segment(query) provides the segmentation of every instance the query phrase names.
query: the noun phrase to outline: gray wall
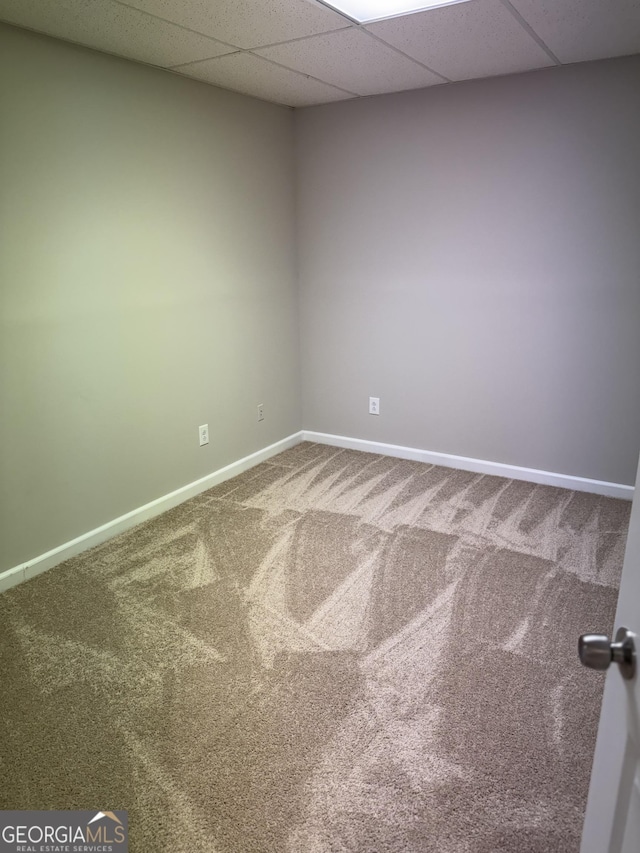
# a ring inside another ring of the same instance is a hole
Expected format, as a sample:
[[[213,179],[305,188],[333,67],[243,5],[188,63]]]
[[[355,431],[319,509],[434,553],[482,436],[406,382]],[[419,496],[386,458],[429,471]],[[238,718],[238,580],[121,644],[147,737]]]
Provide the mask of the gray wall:
[[[632,484],[640,439],[640,283],[639,57],[313,108],[296,112],[298,198],[294,200],[293,119],[291,111],[0,25],[0,571],[12,567],[301,428],[319,430]],[[301,293],[300,343],[295,285],[295,225]],[[211,444],[199,449],[196,426],[210,424]],[[367,396],[381,396],[382,416],[367,415]],[[299,343],[303,363],[304,413],[300,419]],[[256,403],[266,406],[266,421],[256,423]]]
[[[6,27],[0,30],[0,571],[23,562],[300,429],[297,312],[294,265],[293,112],[149,68]],[[199,448],[197,426],[210,424],[211,445]],[[265,404],[265,421],[258,425],[256,404]]]
[[[640,436],[640,56],[305,109],[296,113],[303,409],[304,428],[628,484],[634,483]],[[367,415],[369,394],[381,397],[381,416]]]

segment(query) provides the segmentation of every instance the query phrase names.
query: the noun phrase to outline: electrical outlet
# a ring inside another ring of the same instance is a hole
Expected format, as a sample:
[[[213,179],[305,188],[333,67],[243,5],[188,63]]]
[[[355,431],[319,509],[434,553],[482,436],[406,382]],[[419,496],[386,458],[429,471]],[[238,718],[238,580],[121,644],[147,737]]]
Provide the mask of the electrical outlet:
[[[380,415],[380,398],[376,397],[369,397],[369,414],[374,415]]]
[[[199,426],[199,443],[201,447],[209,443],[209,431],[208,424]]]
[[[258,422],[263,421],[264,419],[264,404],[260,403],[257,407],[258,413],[258,419],[257,417]]]

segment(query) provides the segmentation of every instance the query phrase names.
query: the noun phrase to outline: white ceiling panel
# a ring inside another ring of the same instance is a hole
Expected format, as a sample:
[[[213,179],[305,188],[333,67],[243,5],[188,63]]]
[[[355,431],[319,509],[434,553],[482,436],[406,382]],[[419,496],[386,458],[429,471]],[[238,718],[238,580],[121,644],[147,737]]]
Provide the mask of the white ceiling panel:
[[[231,49],[208,37],[194,33],[108,0],[0,0],[0,20],[28,28],[90,47],[156,65],[167,66],[228,53]]]
[[[260,49],[255,52],[283,65],[361,95],[365,95],[424,87],[443,82],[443,79],[373,38],[366,32],[355,29],[346,29],[337,32],[272,47]]]
[[[341,100],[351,97],[349,93],[343,92],[331,86],[282,67],[249,53],[235,53],[221,58],[179,67],[175,70],[182,74],[216,85],[266,100],[295,107]]]
[[[0,0],[0,20],[124,57],[174,69],[183,74],[270,101],[298,106],[429,86],[452,80],[476,79],[546,67],[559,62],[579,62],[640,52],[640,0],[472,0],[382,20],[360,27],[316,0]]]
[[[126,0],[130,5],[241,48],[251,48],[325,32],[349,25],[347,20],[335,12],[311,0]]]
[[[367,25],[367,29],[451,80],[459,80],[518,72],[553,65],[553,61],[503,4],[498,0],[473,0],[461,3]]]
[[[517,10],[562,62],[575,62],[631,54],[640,52],[640,0],[557,0],[510,0]]]

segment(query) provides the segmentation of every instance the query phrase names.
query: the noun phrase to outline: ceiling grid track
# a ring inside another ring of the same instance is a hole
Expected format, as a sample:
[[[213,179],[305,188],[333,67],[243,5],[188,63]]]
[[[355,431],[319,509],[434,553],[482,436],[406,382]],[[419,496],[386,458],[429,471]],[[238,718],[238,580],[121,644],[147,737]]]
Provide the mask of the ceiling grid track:
[[[91,50],[166,71],[213,86],[295,108],[515,74],[640,53],[640,8],[637,0],[519,0],[439,0],[436,5],[368,18],[366,11],[358,12],[362,21],[323,0],[63,0],[0,0],[0,22]]]
[[[562,65],[561,61],[557,57],[546,44],[543,40],[528,23],[518,10],[513,5],[509,0],[499,0],[502,4],[514,17],[523,28],[546,53],[554,62],[558,66]]]

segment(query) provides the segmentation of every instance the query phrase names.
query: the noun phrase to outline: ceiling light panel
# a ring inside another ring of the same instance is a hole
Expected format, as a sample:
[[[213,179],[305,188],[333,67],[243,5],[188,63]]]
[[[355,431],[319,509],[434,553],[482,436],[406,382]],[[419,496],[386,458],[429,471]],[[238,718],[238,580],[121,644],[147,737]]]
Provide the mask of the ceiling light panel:
[[[468,1],[469,0],[337,0],[326,4],[359,23],[366,23],[404,15]]]

